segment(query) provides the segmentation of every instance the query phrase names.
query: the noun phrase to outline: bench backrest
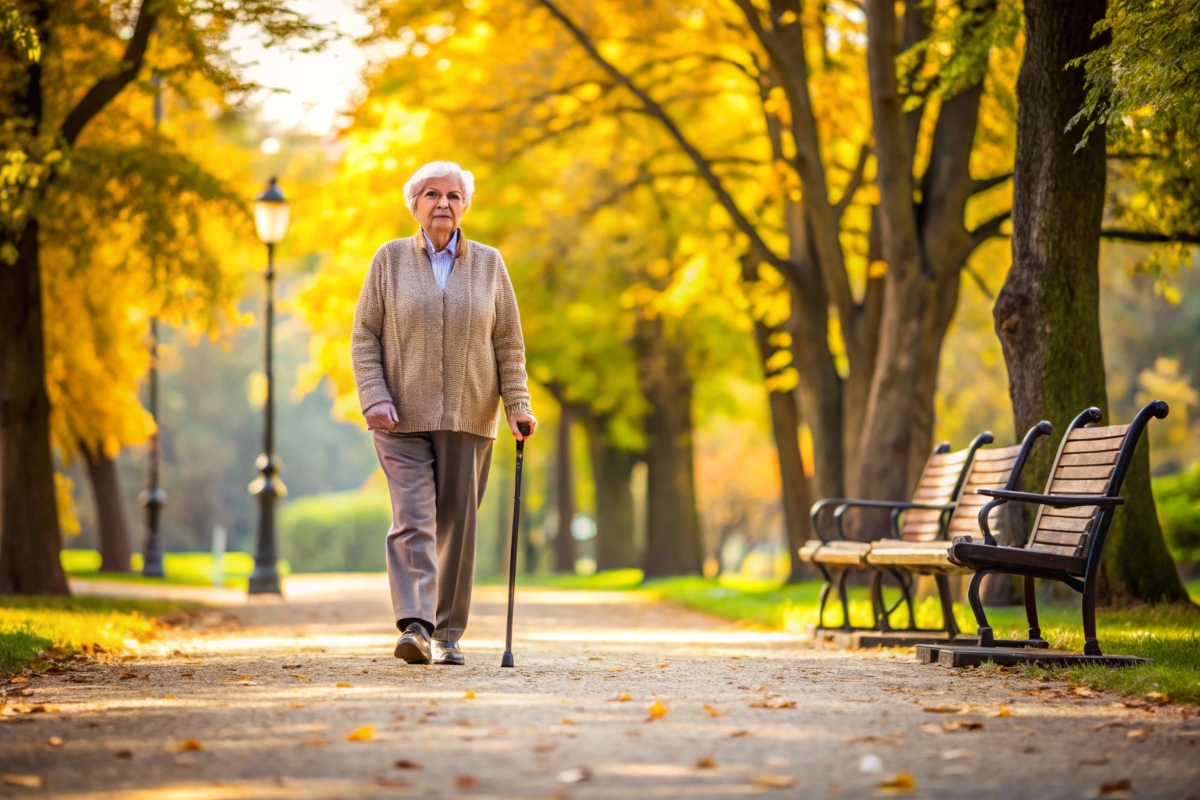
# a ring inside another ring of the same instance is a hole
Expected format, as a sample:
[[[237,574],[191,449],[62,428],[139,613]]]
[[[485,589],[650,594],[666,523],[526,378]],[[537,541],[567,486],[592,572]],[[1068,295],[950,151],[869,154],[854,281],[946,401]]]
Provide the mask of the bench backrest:
[[[927,461],[911,502],[929,505],[945,505],[954,501],[959,495],[969,468],[980,447],[993,441],[991,432],[984,432],[975,438],[965,450],[950,452],[948,443],[941,443]],[[901,539],[907,541],[933,541],[941,537],[949,512],[930,509],[912,509],[904,512],[899,528]]]
[[[1118,496],[1128,467],[1145,425],[1151,417],[1164,418],[1167,414],[1167,404],[1161,401],[1153,401],[1141,409],[1129,425],[1084,427],[1100,421],[1102,412],[1096,408],[1090,408],[1081,413],[1071,424],[1063,439],[1051,470],[1044,494]],[[1098,506],[1055,508],[1043,505],[1039,507],[1027,548],[1059,555],[1086,557],[1102,527],[1106,528],[1112,513],[1101,514]]]
[[[975,454],[954,511],[950,519],[947,534],[950,539],[959,536],[978,536],[979,530],[978,516],[982,507],[993,498],[978,494],[979,489],[997,490],[1008,488],[1013,469],[1017,464],[1022,444],[998,448],[982,449]],[[994,509],[989,516],[989,525],[993,533],[1004,528],[999,522],[999,509]]]

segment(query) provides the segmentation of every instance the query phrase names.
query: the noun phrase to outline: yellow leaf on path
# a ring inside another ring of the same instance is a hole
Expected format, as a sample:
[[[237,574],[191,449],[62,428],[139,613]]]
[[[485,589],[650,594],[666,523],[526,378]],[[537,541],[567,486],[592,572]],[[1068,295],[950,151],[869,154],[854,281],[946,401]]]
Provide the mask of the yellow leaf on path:
[[[979,722],[952,720],[943,723],[943,729],[948,732],[977,730],[983,728],[983,723]]]
[[[350,741],[368,741],[374,739],[375,730],[375,726],[367,725],[358,728],[347,734],[345,738]]]
[[[248,681],[252,680],[251,676],[247,675],[239,675],[238,681]]]
[[[623,672],[623,668],[615,667],[611,668],[610,667],[610,671],[617,673]]]
[[[1151,692],[1146,694],[1146,699],[1153,703],[1161,705],[1173,702],[1173,697],[1160,692]]]
[[[562,719],[562,724],[569,725],[573,725],[574,723],[571,717],[565,717],[563,718]]]
[[[165,694],[162,699],[167,700],[175,700],[178,698],[177,697],[171,694]]]
[[[962,708],[958,706],[949,706],[944,705],[940,706],[934,706],[924,707],[923,710],[928,713],[956,713],[962,710]]]
[[[58,747],[62,745],[64,740],[58,736],[52,736],[47,739],[46,744],[51,747]]]
[[[647,709],[648,715],[647,722],[660,719],[666,715],[668,711],[667,707],[658,699],[656,699]]]
[[[320,746],[328,744],[327,740],[317,737],[312,737],[306,740],[305,744],[309,746]]]
[[[995,715],[997,717],[1012,717],[1012,712],[1008,707],[1001,706]]]
[[[631,700],[631,695],[628,693],[623,693],[617,697],[612,700],[615,702],[626,702]]]
[[[421,765],[417,762],[406,759],[400,759],[395,761],[393,766],[398,769],[408,770],[421,769]]]
[[[653,666],[656,668],[666,668],[668,664],[664,663],[660,663],[662,664],[657,664]]]
[[[193,738],[187,738],[178,744],[176,748],[177,752],[189,752],[200,751],[204,749],[204,746],[197,740]]]
[[[25,774],[3,773],[2,780],[4,784],[31,789],[41,789],[43,786],[43,779],[40,775],[32,774]]]
[[[464,699],[472,700],[475,699],[475,694],[474,690],[467,690],[464,695]]]
[[[305,703],[298,701],[292,701],[286,704],[290,707],[297,708],[301,708],[305,706]]]
[[[748,736],[750,732],[746,730],[738,730],[740,731],[735,731],[730,734],[730,738],[739,738],[743,737]]]
[[[1144,729],[1136,729],[1127,731],[1125,735],[1126,739],[1139,738],[1144,737],[1149,735],[1153,729],[1151,728]]]
[[[343,681],[337,683],[335,687],[342,688],[353,688],[348,682]]]
[[[904,772],[900,772],[888,781],[882,782],[879,786],[880,789],[898,792],[904,792],[913,791],[916,787],[916,781],[914,776],[910,773]]]
[[[1085,697],[1093,696],[1096,693],[1088,687],[1078,686],[1071,689],[1072,693],[1078,696]]]
[[[11,684],[23,684],[29,682],[29,678],[26,676],[14,676],[10,681]]]
[[[725,715],[725,713],[715,708],[711,705],[706,703],[702,707],[710,716],[715,717],[720,717]]]
[[[777,789],[784,789],[793,787],[796,783],[796,779],[790,776],[777,775],[771,774],[764,774],[752,778],[751,782],[756,785],[766,788]]]
[[[459,775],[455,777],[455,782],[458,788],[463,789],[471,789],[477,787],[479,782],[478,779],[473,776],[467,775]]]
[[[706,756],[698,759],[695,765],[695,768],[700,769],[708,769],[715,768],[716,764],[715,760],[711,757]]]

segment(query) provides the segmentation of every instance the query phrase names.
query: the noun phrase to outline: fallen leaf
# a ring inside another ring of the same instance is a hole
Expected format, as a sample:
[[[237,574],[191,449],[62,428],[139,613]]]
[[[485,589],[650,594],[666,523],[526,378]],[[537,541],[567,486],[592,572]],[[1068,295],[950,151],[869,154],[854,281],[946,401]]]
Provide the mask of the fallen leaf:
[[[299,680],[305,680],[305,681],[309,680],[309,677],[305,674],[296,674],[292,677],[294,677]]]
[[[393,766],[398,769],[407,770],[413,770],[422,768],[420,764],[414,761],[407,759],[400,759],[394,762]]]
[[[739,730],[731,733],[729,738],[738,738],[747,736],[750,732],[746,730]]]
[[[1091,731],[1098,731],[1109,728],[1116,727],[1123,727],[1126,723],[1121,720],[1109,720],[1092,726]]]
[[[983,722],[966,721],[952,720],[944,723],[943,728],[946,732],[965,731],[978,730],[983,728]]]
[[[309,746],[320,746],[328,744],[328,741],[319,737],[311,737],[305,741],[305,744]]]
[[[749,707],[756,708],[783,709],[796,708],[796,701],[779,698],[766,698],[762,700],[751,702]]]
[[[1173,702],[1173,697],[1160,692],[1151,692],[1144,695],[1150,702],[1161,705]]]
[[[282,668],[287,669],[296,669],[301,667],[302,665],[298,663],[294,664],[286,664],[282,665]]]
[[[1012,712],[1008,707],[1001,706],[998,710],[995,715],[997,717],[1012,717]]]
[[[892,746],[898,746],[899,743],[891,739],[873,735],[867,735],[850,739],[847,743],[851,744],[862,743],[874,743]]]
[[[352,688],[351,684],[347,682],[344,681],[336,683],[336,688]]]
[[[476,777],[468,775],[459,775],[455,777],[455,782],[458,788],[463,789],[471,789],[477,787],[479,782]]]
[[[178,699],[177,697],[171,694],[165,694],[162,699],[165,700],[174,700]]]
[[[715,768],[716,764],[715,760],[711,757],[706,756],[698,759],[695,765],[695,769],[708,769]]]
[[[345,738],[349,741],[371,741],[374,737],[375,731],[375,727],[371,725],[367,725],[358,728],[347,734]]]
[[[666,706],[657,698],[651,705],[646,708],[649,715],[646,720],[648,722],[663,718],[667,714],[668,710]]]
[[[656,668],[666,668],[668,664],[664,663],[661,663],[663,664],[657,664],[653,666]]]
[[[193,738],[188,738],[177,744],[176,749],[177,752],[190,752],[201,751],[205,748],[199,741]]]
[[[29,679],[27,676],[18,675],[18,676],[13,677],[10,681],[11,684],[21,684],[28,683]]]
[[[790,776],[770,774],[764,774],[753,777],[750,782],[761,787],[775,789],[784,789],[793,787],[796,783],[796,779]]]
[[[900,691],[902,687],[894,686],[892,687],[885,687],[882,691],[891,692]]]
[[[1132,784],[1130,779],[1122,779],[1117,781],[1102,783],[1099,789],[1099,794],[1103,796],[1120,793],[1127,793],[1132,791]]]
[[[122,748],[115,751],[114,754],[116,757],[126,759],[132,758],[133,754],[132,750],[126,748]]]
[[[58,747],[62,745],[64,740],[58,736],[52,736],[47,739],[46,744],[51,747]]]
[[[305,703],[298,701],[292,701],[286,704],[290,707],[297,708],[301,708],[305,706]]]
[[[406,782],[402,780],[378,777],[373,780],[375,785],[388,788],[404,788],[408,786]]]
[[[962,749],[950,749],[941,751],[940,756],[942,760],[956,760],[973,758],[976,755],[974,751]]]
[[[543,744],[534,745],[532,749],[534,753],[544,754],[552,752],[557,748],[557,743],[545,743]]]
[[[471,700],[475,699],[475,694],[474,690],[467,690],[464,695],[464,699]]]
[[[923,711],[929,713],[957,713],[963,709],[958,706],[952,706],[942,705],[940,706],[928,706],[923,708]]]
[[[252,680],[251,676],[247,675],[239,675],[238,680],[241,681],[250,681]]]
[[[932,724],[923,724],[918,727],[921,732],[936,734],[941,734],[945,732],[942,727]]]
[[[565,725],[573,725],[574,723],[571,717],[565,717],[560,721]]]
[[[1073,695],[1084,697],[1089,697],[1094,695],[1095,693],[1092,689],[1082,686],[1072,687],[1070,691]]]
[[[44,780],[40,775],[30,774],[3,773],[2,780],[4,784],[31,789],[39,789],[43,787]]]
[[[557,779],[563,783],[577,783],[586,781],[591,778],[591,771],[586,767],[577,767],[561,771],[557,775]]]
[[[701,707],[712,717],[721,717],[725,715],[725,712],[720,711],[711,705],[706,703]]]
[[[1142,729],[1138,729],[1130,730],[1125,733],[1125,738],[1129,739],[1145,737],[1149,735],[1153,729],[1151,728],[1146,728]]]
[[[891,779],[879,784],[879,788],[883,790],[898,792],[907,792],[916,789],[916,781],[914,776],[910,773],[904,772],[900,772]]]
[[[618,673],[623,672],[623,668],[615,667],[611,668],[610,669],[611,672]]]

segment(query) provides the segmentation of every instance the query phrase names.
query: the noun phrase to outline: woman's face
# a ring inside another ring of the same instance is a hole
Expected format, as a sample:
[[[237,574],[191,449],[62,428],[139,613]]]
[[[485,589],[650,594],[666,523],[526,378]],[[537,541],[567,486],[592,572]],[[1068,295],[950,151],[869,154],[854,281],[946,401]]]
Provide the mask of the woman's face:
[[[429,179],[425,183],[417,199],[416,215],[420,225],[429,234],[442,234],[448,236],[458,227],[466,206],[464,189],[460,180],[454,175]]]

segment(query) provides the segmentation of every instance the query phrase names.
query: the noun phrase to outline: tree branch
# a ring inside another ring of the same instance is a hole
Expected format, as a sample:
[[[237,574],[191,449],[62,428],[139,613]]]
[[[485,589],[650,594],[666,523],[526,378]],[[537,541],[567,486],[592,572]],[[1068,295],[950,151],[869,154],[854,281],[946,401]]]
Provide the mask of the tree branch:
[[[1010,209],[996,215],[982,223],[969,233],[971,237],[968,254],[988,239],[1000,235],[1002,224],[1011,218],[1012,212]]]
[[[794,271],[792,265],[772,251],[762,239],[755,227],[742,212],[713,170],[710,163],[691,143],[664,109],[599,52],[588,36],[565,15],[552,0],[537,0],[555,18],[561,23],[595,62],[616,81],[624,86],[639,100],[649,115],[657,119],[693,163],[705,182],[715,194],[718,201],[730,216],[737,228],[749,238],[752,247],[773,266],[790,276]]]
[[[1102,238],[1117,239],[1134,242],[1153,243],[1179,243],[1195,245],[1200,245],[1200,234],[1179,232],[1166,234],[1118,229],[1103,229],[1100,234]]]
[[[73,145],[87,123],[99,113],[131,82],[135,79],[143,63],[150,35],[155,28],[158,12],[150,8],[158,5],[151,0],[142,0],[133,34],[128,43],[118,71],[114,74],[97,81],[67,116],[61,128],[61,133],[69,146]]]
[[[869,144],[864,144],[861,148],[857,162],[842,196],[833,208],[839,221],[852,200],[854,195],[863,183],[865,169],[871,150]]]
[[[1013,177],[1013,173],[1010,172],[988,178],[975,180],[971,181],[970,195],[973,196],[999,185],[1007,181]]]

